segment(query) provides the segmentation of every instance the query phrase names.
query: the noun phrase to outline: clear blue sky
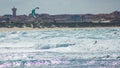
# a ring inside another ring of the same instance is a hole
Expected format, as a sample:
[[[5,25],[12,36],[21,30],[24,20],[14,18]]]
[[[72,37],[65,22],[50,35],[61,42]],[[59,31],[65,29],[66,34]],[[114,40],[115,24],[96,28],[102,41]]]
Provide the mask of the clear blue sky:
[[[31,14],[31,10],[36,7],[40,7],[40,9],[35,12],[41,14],[41,13],[56,14],[84,14],[89,13],[93,14],[100,13],[109,13],[116,10],[120,11],[120,0],[0,0],[0,15],[8,14],[12,14],[11,8],[14,6],[17,8],[17,14],[20,15],[26,14],[27,16],[30,12]]]

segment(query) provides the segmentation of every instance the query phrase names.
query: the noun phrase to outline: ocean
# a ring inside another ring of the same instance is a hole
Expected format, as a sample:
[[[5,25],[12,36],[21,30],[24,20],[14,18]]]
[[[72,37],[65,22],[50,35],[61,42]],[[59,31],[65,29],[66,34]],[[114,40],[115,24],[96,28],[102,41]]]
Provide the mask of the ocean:
[[[20,31],[12,31],[0,32],[0,68],[119,68],[120,66],[120,28],[115,28],[111,27],[113,28],[83,28],[77,29],[79,28],[65,29],[45,30],[38,30]]]

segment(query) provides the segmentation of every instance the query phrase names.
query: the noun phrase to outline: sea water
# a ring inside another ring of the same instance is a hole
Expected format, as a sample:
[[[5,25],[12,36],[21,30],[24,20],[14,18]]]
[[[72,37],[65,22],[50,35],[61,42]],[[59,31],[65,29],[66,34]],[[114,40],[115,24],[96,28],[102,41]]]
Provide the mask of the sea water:
[[[41,30],[21,31],[12,31],[0,32],[0,68],[119,68],[120,66],[120,28],[83,28],[81,29],[65,29],[45,30]]]

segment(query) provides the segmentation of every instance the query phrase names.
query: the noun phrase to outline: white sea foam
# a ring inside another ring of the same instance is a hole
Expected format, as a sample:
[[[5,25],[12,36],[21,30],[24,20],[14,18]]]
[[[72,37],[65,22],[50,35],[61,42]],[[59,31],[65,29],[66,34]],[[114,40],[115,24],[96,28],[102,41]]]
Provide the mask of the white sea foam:
[[[0,35],[0,58],[5,57],[2,59],[0,59],[1,61],[14,60],[19,60],[17,59],[26,60],[41,60],[40,58],[44,58],[42,60],[46,60],[46,58],[50,60],[51,62],[56,59],[50,59],[52,58],[58,58],[59,56],[59,61],[62,63],[61,59],[64,58],[69,58],[65,60],[76,59],[87,59],[96,58],[115,59],[120,57],[120,28],[98,28],[96,29],[80,29],[62,30],[45,30],[27,31],[17,31],[1,32]],[[91,61],[87,63],[95,63],[95,61]],[[30,63],[26,62],[26,63],[31,64],[31,61]],[[31,57],[33,58],[30,58]]]

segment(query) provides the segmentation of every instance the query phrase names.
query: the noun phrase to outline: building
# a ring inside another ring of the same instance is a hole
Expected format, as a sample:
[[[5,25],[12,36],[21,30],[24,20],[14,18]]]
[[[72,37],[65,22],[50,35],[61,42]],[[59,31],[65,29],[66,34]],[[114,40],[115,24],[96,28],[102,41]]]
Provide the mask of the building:
[[[13,17],[17,16],[16,15],[17,8],[13,7],[12,9]]]

